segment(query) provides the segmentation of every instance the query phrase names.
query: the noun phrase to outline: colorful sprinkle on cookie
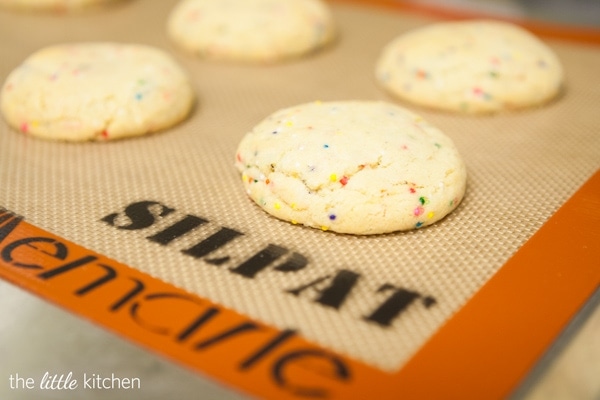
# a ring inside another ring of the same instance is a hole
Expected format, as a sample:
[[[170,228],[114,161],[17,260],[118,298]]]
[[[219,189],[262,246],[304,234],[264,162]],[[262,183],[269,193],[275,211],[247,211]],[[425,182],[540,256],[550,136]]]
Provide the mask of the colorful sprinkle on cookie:
[[[399,99],[426,107],[462,113],[492,113],[508,109],[539,106],[556,97],[563,87],[563,70],[559,59],[549,47],[529,32],[515,25],[504,22],[488,20],[463,21],[436,23],[403,34],[392,41],[384,48],[377,63],[375,75],[382,88]]]
[[[385,233],[418,228],[435,223],[457,207],[464,194],[466,183],[466,168],[452,140],[420,117],[405,109],[385,102],[348,101],[317,104],[313,102],[277,111],[262,121],[243,137],[235,156],[235,164],[241,174],[252,178],[252,182],[243,180],[247,195],[266,211],[283,220],[327,231],[364,235]],[[283,131],[274,137],[271,133],[281,122],[289,119],[294,119],[296,128],[293,132]],[[403,149],[403,144],[409,141],[412,145]]]
[[[336,34],[332,15],[326,3],[320,0],[181,0],[175,7],[168,18],[167,30],[171,39],[182,48],[203,58],[241,62],[260,63],[269,63],[306,55],[330,43]]]
[[[153,47],[102,42],[54,45],[37,51],[29,57],[8,76],[0,93],[0,109],[7,122],[17,130],[39,138],[68,141],[109,140],[142,135],[173,126],[185,118],[191,110],[195,95],[186,74],[167,53]],[[164,93],[172,94],[164,97]]]

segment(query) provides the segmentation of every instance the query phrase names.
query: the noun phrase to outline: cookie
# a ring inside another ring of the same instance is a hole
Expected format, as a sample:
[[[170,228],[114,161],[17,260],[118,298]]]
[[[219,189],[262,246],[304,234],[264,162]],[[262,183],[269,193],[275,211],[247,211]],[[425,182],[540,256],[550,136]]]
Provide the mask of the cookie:
[[[108,140],[147,134],[167,128],[183,120],[191,110],[194,100],[194,93],[187,75],[170,56],[161,50],[143,45],[108,43],[81,43],[57,45],[39,50],[30,56],[8,76],[0,92],[0,110],[9,125],[26,134],[42,138],[71,141]]]
[[[64,11],[77,10],[100,5],[117,1],[118,0],[0,0],[0,6],[2,7],[22,10],[41,11]]]
[[[563,85],[563,71],[560,61],[551,49],[528,31],[509,23],[489,20],[469,20],[471,21],[437,23],[408,32],[396,38],[383,49],[376,66],[376,78],[382,87],[398,98],[417,105],[454,112],[477,114],[497,112],[508,109],[517,109],[543,105],[558,95]]]
[[[263,120],[242,138],[238,148],[235,163],[242,176],[242,182],[250,198],[271,215],[293,223],[343,233],[362,235],[386,233],[423,227],[438,221],[456,208],[463,197],[466,185],[466,167],[451,139],[419,116],[403,108],[385,102],[347,101],[343,102],[315,102],[280,110]]]
[[[330,10],[322,0],[182,0],[173,10],[168,19],[167,30],[170,37],[180,47],[201,57],[211,59],[255,63],[275,62],[304,55],[322,47],[333,39],[335,30]]]

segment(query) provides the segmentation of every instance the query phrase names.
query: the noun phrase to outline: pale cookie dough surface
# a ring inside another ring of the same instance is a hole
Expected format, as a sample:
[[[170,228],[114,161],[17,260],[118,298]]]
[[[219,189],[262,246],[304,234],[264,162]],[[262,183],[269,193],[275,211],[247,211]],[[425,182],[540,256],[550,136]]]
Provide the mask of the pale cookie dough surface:
[[[335,29],[331,13],[327,5],[321,0],[184,0],[177,4],[168,19],[167,30],[170,37],[179,46],[203,58],[241,62],[275,62],[304,55],[320,48],[332,41]]]
[[[41,11],[45,10],[52,11],[62,11],[77,10],[109,3],[113,3],[119,0],[0,0],[0,6],[3,7],[22,10]]]
[[[6,121],[14,128],[26,134],[42,138],[71,141],[108,140],[146,134],[167,128],[179,122],[187,116],[194,104],[194,93],[187,75],[169,55],[161,50],[143,45],[108,43],[80,43],[58,45],[41,49],[30,56],[8,76],[0,92],[0,109]]]
[[[267,212],[278,218],[294,223],[341,233],[360,234],[376,234],[419,228],[437,222],[456,208],[464,195],[466,184],[466,168],[451,139],[417,115],[403,108],[384,102],[347,101],[343,102],[315,102],[280,110],[265,119],[244,136],[239,145],[236,157],[236,165],[242,175],[242,181],[249,197]]]
[[[492,113],[507,109],[517,109],[540,105],[546,103],[558,95],[563,85],[563,71],[560,61],[551,49],[529,32],[512,24],[488,20],[474,20],[472,21],[437,23],[405,33],[389,43],[383,50],[376,66],[376,77],[382,87],[398,98],[418,105],[455,112],[472,113]]]

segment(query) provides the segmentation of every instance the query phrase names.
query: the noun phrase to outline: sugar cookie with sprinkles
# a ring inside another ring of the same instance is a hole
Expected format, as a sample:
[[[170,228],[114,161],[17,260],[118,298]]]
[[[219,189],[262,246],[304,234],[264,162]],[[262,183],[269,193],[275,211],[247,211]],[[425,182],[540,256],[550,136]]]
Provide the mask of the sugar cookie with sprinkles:
[[[183,0],[175,6],[168,19],[167,30],[171,40],[182,48],[203,58],[238,62],[259,63],[270,63],[302,56],[315,51],[331,42],[336,34],[332,15],[327,5],[321,0]]]
[[[8,76],[0,92],[0,110],[8,124],[22,133],[40,138],[69,141],[102,141],[142,135],[168,128],[183,120],[189,114],[194,102],[194,91],[186,74],[171,56],[161,50],[144,45],[101,42],[94,43],[60,44],[44,48],[32,54]]]
[[[29,11],[73,11],[85,9],[119,1],[120,0],[0,0],[0,7],[18,10]]]
[[[563,69],[557,56],[549,47],[531,33],[513,24],[490,20],[469,20],[465,21],[436,23],[404,33],[392,41],[383,50],[376,64],[376,77],[380,85],[395,97],[417,105],[454,112],[476,114],[493,113],[509,109],[519,109],[542,105],[556,97],[563,88]]]
[[[465,165],[457,149],[450,138],[419,116],[399,106],[383,102],[358,101],[322,102],[317,101],[277,111],[258,124],[242,138],[237,150],[235,165],[241,174],[243,186],[251,199],[269,214],[283,220],[324,230],[360,235],[378,234],[424,227],[442,219],[459,205],[465,192],[467,174]]]

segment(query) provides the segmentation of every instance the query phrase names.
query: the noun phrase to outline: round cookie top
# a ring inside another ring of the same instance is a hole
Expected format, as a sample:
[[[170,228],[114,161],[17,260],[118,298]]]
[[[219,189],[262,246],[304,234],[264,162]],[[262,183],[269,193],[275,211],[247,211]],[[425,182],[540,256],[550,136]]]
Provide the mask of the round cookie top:
[[[172,40],[181,47],[202,57],[210,59],[244,62],[274,62],[303,55],[319,48],[330,42],[334,36],[334,23],[329,9],[322,0],[183,0],[173,10],[168,20],[167,31]]]
[[[376,66],[376,77],[382,87],[397,97],[412,103],[432,108],[465,113],[490,113],[508,109],[524,108],[543,104],[555,97],[560,92],[563,81],[563,72],[560,62],[551,49],[529,32],[513,24],[488,20],[466,21],[438,23],[414,30],[399,36],[383,49]]]
[[[194,101],[194,93],[185,73],[168,54],[158,49],[142,45],[107,43],[81,43],[57,45],[39,50],[30,56],[8,76],[0,92],[0,109],[7,122],[17,130],[41,138],[71,141],[108,140],[145,134],[169,127],[184,119],[190,111]]]
[[[32,10],[64,11],[76,10],[99,5],[106,3],[111,3],[118,0],[0,0],[0,6],[10,8],[24,10]]]
[[[308,226],[337,232],[363,235],[385,233],[422,227],[438,221],[457,207],[463,197],[466,185],[466,168],[451,139],[417,115],[403,108],[384,102],[347,101],[343,102],[309,103],[277,111],[261,122],[243,137],[237,151],[236,162],[248,195],[267,212],[281,219]]]

